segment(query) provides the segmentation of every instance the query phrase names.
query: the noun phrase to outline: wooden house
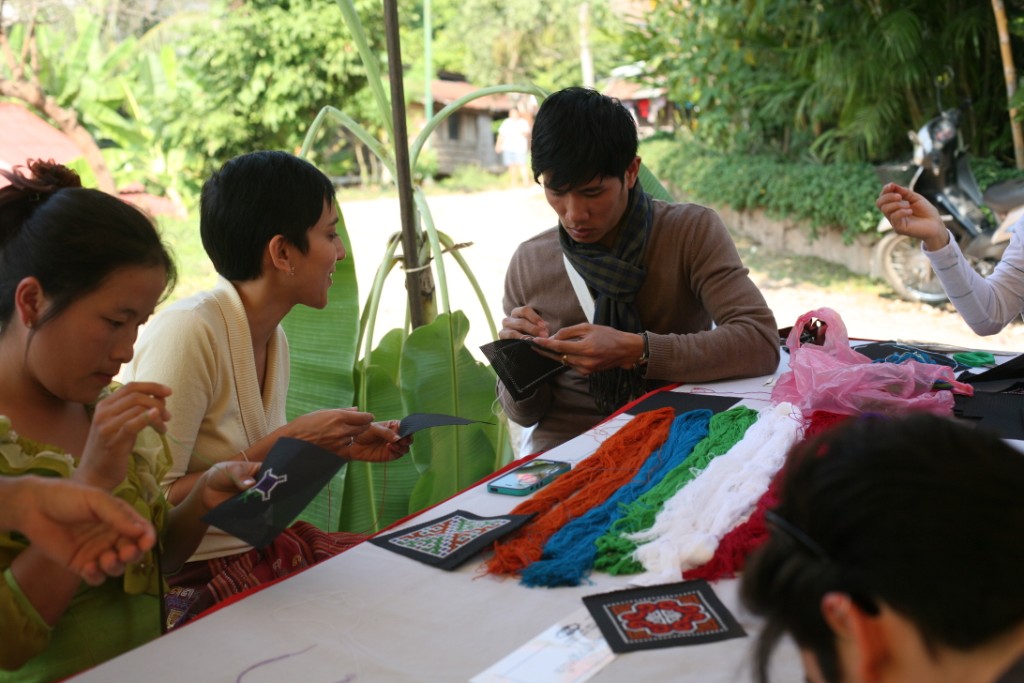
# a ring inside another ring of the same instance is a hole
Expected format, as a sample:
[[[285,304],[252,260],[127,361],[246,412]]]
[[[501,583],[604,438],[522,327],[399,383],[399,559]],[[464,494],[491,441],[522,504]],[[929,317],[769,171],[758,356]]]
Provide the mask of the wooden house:
[[[435,130],[429,139],[428,146],[436,156],[438,176],[450,175],[461,166],[472,165],[496,172],[503,171],[499,156],[494,150],[496,121],[506,118],[514,103],[510,96],[502,94],[486,96],[472,101],[460,108]],[[461,80],[434,80],[431,84],[434,114],[453,102],[481,88]],[[409,107],[409,121],[410,135],[425,126],[424,105],[423,101],[412,101]]]

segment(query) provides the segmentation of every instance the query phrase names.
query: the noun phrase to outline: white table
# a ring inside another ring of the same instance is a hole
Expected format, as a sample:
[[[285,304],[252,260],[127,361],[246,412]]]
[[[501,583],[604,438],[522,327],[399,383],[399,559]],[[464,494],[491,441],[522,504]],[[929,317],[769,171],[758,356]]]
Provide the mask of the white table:
[[[482,575],[479,556],[452,572],[436,569],[367,542],[77,677],[75,681],[188,681],[215,682],[302,681],[306,683],[337,683],[341,681],[466,682],[554,624],[583,607],[581,597],[627,587],[629,579],[593,572],[589,585],[572,588],[526,588],[515,579]],[[747,664],[758,626],[756,620],[738,605],[736,579],[713,583],[714,590],[751,636],[707,644],[622,653],[590,681],[605,682],[669,680],[682,683],[734,683],[751,680]],[[405,523],[410,526],[461,509],[485,516],[508,513],[523,498],[488,493],[481,484]],[[595,451],[604,438],[632,418],[622,414],[544,455],[549,458],[576,463]],[[759,410],[769,404],[770,388],[764,378],[677,388],[744,397],[740,404]],[[804,680],[794,648],[786,642],[776,654],[777,683],[799,683]]]

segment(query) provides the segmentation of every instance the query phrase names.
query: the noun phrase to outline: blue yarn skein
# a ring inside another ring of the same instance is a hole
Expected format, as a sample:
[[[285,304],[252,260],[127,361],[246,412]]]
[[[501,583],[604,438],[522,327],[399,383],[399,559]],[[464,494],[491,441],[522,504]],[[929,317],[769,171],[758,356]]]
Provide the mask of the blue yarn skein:
[[[528,586],[576,586],[592,568],[597,554],[596,541],[622,513],[623,508],[659,482],[664,476],[688,458],[697,444],[708,435],[709,422],[713,414],[709,409],[699,409],[682,414],[673,420],[668,438],[664,444],[650,455],[633,479],[605,501],[567,524],[552,536],[544,546],[542,558],[526,567],[521,574],[521,582]]]
[[[939,364],[936,360],[921,352],[917,351],[908,351],[899,353],[894,352],[883,358],[874,359],[871,363],[889,363],[900,364],[912,360],[924,364]]]

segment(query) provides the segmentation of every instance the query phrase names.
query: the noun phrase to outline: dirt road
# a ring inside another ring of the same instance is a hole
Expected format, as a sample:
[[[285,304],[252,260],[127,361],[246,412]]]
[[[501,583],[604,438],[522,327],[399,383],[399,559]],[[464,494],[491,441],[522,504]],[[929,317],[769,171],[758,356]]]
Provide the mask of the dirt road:
[[[1024,350],[1024,323],[1015,323],[998,335],[984,338],[974,335],[950,306],[936,307],[900,301],[880,284],[873,285],[858,277],[846,276],[832,267],[826,286],[804,279],[804,268],[782,255],[768,255],[755,244],[740,243],[741,253],[775,314],[780,327],[791,325],[802,313],[827,305],[840,313],[852,338],[920,340],[1013,353]],[[473,243],[461,251],[483,290],[496,325],[500,326],[504,274],[513,250],[523,240],[554,224],[555,218],[538,187],[460,195],[427,195],[436,227],[457,242]],[[342,192],[342,212],[351,237],[363,303],[384,251],[387,236],[400,229],[398,200],[394,198],[347,202]],[[451,258],[445,260],[451,308],[465,310],[471,324],[467,345],[482,360],[478,346],[492,339],[484,314],[465,277]],[[387,284],[377,328],[377,340],[388,330],[401,325],[405,315],[404,272],[395,269]]]

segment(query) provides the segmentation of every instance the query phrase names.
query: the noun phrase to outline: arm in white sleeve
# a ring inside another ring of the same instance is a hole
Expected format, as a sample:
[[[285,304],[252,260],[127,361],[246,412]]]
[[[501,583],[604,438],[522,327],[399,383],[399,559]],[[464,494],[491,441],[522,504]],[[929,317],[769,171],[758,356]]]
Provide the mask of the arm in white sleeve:
[[[951,235],[947,246],[932,252],[924,251],[949,298],[967,324],[976,334],[985,336],[997,333],[1024,310],[1024,244],[1019,234],[1015,231],[1011,237],[1011,241],[992,275],[985,279],[974,270]]]

